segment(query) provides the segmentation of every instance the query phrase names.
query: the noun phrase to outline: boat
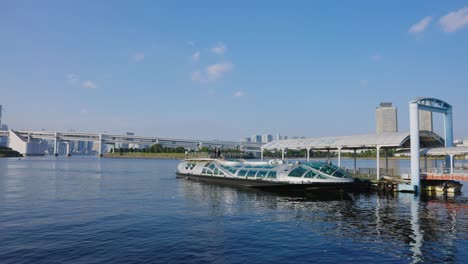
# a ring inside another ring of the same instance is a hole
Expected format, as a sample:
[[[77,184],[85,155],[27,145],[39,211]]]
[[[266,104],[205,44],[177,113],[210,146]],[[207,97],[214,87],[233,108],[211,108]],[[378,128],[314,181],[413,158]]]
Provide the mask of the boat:
[[[354,179],[347,174],[344,170],[330,163],[317,161],[299,162],[290,163],[282,160],[258,161],[231,160],[204,158],[184,159],[178,165],[176,173],[177,177],[186,179],[216,183],[226,185],[246,187],[270,191],[301,192],[305,191],[318,190],[342,189],[354,185]]]
[[[439,193],[457,193],[461,192],[461,189],[463,185],[461,183],[453,181],[448,181],[450,182],[444,182],[443,184],[435,186],[435,191]]]

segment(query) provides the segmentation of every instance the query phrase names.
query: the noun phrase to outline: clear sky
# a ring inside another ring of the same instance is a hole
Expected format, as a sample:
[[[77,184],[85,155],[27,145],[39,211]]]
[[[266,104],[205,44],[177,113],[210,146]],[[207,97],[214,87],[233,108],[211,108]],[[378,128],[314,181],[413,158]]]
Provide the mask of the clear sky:
[[[375,109],[381,101],[393,102],[397,106],[400,131],[409,131],[408,102],[418,96],[441,98],[454,106],[454,138],[468,138],[468,1],[213,1],[14,1],[0,1],[0,103],[5,107],[4,120],[12,129],[35,129],[121,133],[132,131],[139,135],[188,138],[237,140],[242,137],[265,133],[313,137],[375,133]],[[442,118],[438,115],[434,124],[436,132],[443,130]]]

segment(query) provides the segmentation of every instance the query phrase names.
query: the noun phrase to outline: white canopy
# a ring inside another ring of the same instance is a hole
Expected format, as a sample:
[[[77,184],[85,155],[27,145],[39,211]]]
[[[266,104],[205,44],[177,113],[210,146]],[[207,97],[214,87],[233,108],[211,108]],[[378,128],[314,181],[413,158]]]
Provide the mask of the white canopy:
[[[410,141],[410,136],[409,132],[399,132],[395,133],[369,134],[362,135],[332,137],[312,138],[289,139],[283,140],[277,140],[266,144],[262,146],[262,149],[361,149],[381,147],[409,147]],[[444,140],[438,135],[429,131],[420,131],[420,141],[422,147],[439,147],[444,146]]]

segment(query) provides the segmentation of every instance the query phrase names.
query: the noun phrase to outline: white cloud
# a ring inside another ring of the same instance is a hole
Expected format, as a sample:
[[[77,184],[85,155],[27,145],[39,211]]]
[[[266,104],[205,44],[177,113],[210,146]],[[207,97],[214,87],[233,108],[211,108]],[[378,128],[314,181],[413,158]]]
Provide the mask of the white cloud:
[[[202,82],[205,79],[202,77],[202,73],[199,71],[196,71],[192,72],[191,76],[191,80],[194,81]]]
[[[424,18],[417,23],[411,26],[409,30],[407,31],[410,33],[414,33],[414,34],[423,32],[429,25],[432,19],[432,17],[430,16]]]
[[[83,87],[89,89],[93,89],[97,88],[97,85],[93,82],[88,80],[88,81],[83,82]]]
[[[465,7],[460,9],[456,11],[451,12],[444,16],[439,19],[439,23],[442,27],[443,31],[448,32],[454,32],[461,29],[467,25],[468,25],[468,6]]]
[[[79,79],[79,76],[73,73],[71,73],[67,75],[67,79],[69,83],[74,84],[78,83]]]
[[[229,62],[224,62],[222,63],[214,64],[206,67],[206,73],[208,80],[212,80],[212,81],[216,80],[220,78],[226,73],[232,70],[233,66],[233,64]]]
[[[191,46],[195,46],[196,45],[194,41],[187,41],[187,44]]]
[[[206,67],[203,71],[197,70],[191,73],[191,79],[192,81],[203,82],[208,82],[215,81],[223,77],[226,73],[230,72],[233,68],[233,64],[230,62],[223,62],[221,63],[213,64]]]
[[[200,57],[200,52],[198,51],[196,52],[191,56],[193,61],[199,61]]]
[[[382,60],[383,57],[380,55],[373,55],[368,58],[372,61],[378,61]]]
[[[245,92],[241,91],[237,91],[232,95],[235,97],[242,97],[247,95]]]
[[[132,57],[135,62],[138,62],[144,60],[145,56],[146,55],[142,52],[138,52],[134,54],[133,57]]]
[[[227,49],[226,45],[222,42],[218,42],[214,47],[212,47],[211,51],[216,54],[221,55],[223,55],[227,50]]]

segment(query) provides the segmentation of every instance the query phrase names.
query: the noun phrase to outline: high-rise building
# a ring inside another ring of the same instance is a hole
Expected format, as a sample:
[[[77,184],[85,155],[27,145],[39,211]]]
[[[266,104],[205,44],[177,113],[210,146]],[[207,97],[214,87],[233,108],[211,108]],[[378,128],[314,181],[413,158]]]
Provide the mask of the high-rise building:
[[[433,131],[432,112],[429,111],[419,110],[419,130],[424,130],[433,132]]]
[[[378,134],[392,132],[398,132],[398,131],[397,108],[392,106],[392,103],[388,102],[382,102],[379,107],[376,108],[376,133]]]
[[[273,136],[269,134],[264,134],[262,137],[262,143],[267,143],[273,141]]]
[[[242,139],[241,138],[241,142],[246,143],[250,143],[251,142],[251,138],[250,137],[246,137]]]
[[[2,120],[2,105],[0,105],[0,128],[2,124],[1,120],[2,122],[1,118]]]
[[[262,141],[262,136],[260,135],[256,135],[252,136],[252,142],[259,143],[263,142]]]

